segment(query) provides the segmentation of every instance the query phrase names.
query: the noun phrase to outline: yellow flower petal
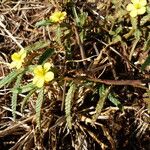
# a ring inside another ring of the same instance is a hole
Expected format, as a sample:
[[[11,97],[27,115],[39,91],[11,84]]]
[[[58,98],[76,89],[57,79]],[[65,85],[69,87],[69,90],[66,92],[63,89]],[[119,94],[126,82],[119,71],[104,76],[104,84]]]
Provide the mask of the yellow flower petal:
[[[23,61],[24,63],[24,59],[26,56],[26,51],[23,49],[19,50],[21,51],[15,53],[11,55],[12,63],[10,65],[11,68],[15,68],[16,66],[17,69],[21,68]]]
[[[130,16],[132,17],[136,17],[138,15],[136,10],[134,10],[130,12]]]
[[[128,10],[126,11],[130,11],[130,16],[132,17],[136,17],[137,15],[141,15],[145,13],[146,11],[146,7],[145,7],[147,3],[147,1],[145,0],[131,0],[132,4],[131,3],[127,5],[126,9]]]
[[[34,79],[36,81],[33,81],[34,84],[39,88],[43,87],[44,83],[44,79],[42,78],[38,78]]]
[[[22,65],[22,62],[17,61],[19,62],[16,61],[12,61],[9,66],[11,67],[9,68],[13,68],[17,67],[15,68],[20,69]]]
[[[145,13],[146,11],[146,7],[141,7],[141,8],[137,10],[137,14],[141,15]]]
[[[54,79],[54,73],[50,71],[49,70],[51,66],[51,64],[50,63],[46,63],[43,65],[39,65],[35,67],[33,72],[34,72],[33,84],[34,84],[38,87],[40,88],[41,87],[44,85],[44,82],[48,82]]]
[[[17,69],[20,69],[22,67],[22,63],[20,62],[18,62],[16,66]]]
[[[147,1],[145,0],[140,0],[139,3],[141,6],[145,6],[147,3]]]
[[[52,65],[49,63],[45,63],[44,66],[44,70],[45,72],[49,71],[49,70]]]
[[[47,72],[45,75],[44,79],[47,83],[48,82],[54,79],[54,73],[50,71],[51,72]]]
[[[21,60],[22,60],[26,57],[26,53],[23,53],[21,56]]]
[[[140,0],[131,0],[131,1],[133,4],[138,3],[139,3]]]
[[[40,88],[41,87],[44,85],[44,78],[40,78],[36,76],[33,78],[33,84],[34,84],[38,87]]]
[[[20,59],[20,55],[17,53],[15,53],[11,55],[11,59],[14,61],[19,61]]]
[[[10,68],[14,68],[17,64],[17,62],[12,61],[9,65]]]
[[[134,9],[134,5],[132,4],[128,4],[126,8],[128,12],[129,11],[132,11]]]
[[[33,71],[36,76],[43,76],[43,69],[41,65],[39,65],[33,69],[35,70]]]
[[[23,49],[22,49],[18,52],[21,56],[22,55],[27,52]]]
[[[58,12],[54,12],[50,17],[50,20],[53,22],[60,22],[64,20],[66,16],[66,12],[56,11]]]
[[[34,77],[32,81],[34,85],[35,84],[36,84],[39,79],[39,77],[35,76]]]
[[[61,17],[60,15],[60,20],[64,20],[67,14],[65,13],[67,12],[62,12]]]

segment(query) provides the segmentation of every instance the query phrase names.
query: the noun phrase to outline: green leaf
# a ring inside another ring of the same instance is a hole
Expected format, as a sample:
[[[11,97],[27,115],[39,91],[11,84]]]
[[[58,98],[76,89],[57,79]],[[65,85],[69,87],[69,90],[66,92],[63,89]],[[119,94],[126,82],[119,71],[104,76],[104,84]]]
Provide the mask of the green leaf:
[[[80,15],[79,14],[80,25],[82,28],[85,24],[87,19],[88,14],[87,13],[82,11]]]
[[[116,106],[122,110],[122,105],[120,101],[115,97],[115,95],[110,93],[108,96],[108,99]]]
[[[121,36],[119,35],[115,36],[112,38],[112,41],[114,44],[122,40]]]
[[[29,52],[32,51],[38,50],[46,47],[50,45],[50,41],[37,41],[39,42],[35,42],[35,43],[31,45],[26,47],[25,50]]]
[[[54,49],[50,48],[48,49],[41,55],[39,59],[38,64],[40,64],[44,63],[47,59],[53,55],[54,51]]]
[[[131,17],[131,22],[133,29],[137,29],[138,23],[138,21],[136,17],[134,18],[135,17]]]
[[[149,14],[145,16],[140,20],[140,22],[141,26],[148,22],[150,22],[150,14]]]
[[[98,102],[96,106],[96,110],[95,108],[96,113],[92,116],[92,122],[94,123],[97,119],[100,114],[103,107],[106,99],[108,96],[111,86],[108,88],[106,90],[103,84],[99,89],[99,95],[100,97]]]
[[[72,8],[73,13],[75,20],[76,25],[80,27],[83,27],[86,22],[88,14],[85,12],[84,13],[82,9],[80,14],[77,14],[77,13],[76,9],[75,4]]]
[[[150,7],[148,6],[145,8],[147,9],[147,13],[150,14]]]
[[[50,25],[54,24],[50,21],[52,20],[42,20],[38,22],[35,24],[35,27],[38,27]]]
[[[150,44],[150,31],[147,38],[147,39],[144,43],[143,51],[144,50],[145,51],[149,50]]]
[[[23,109],[25,105],[28,101],[29,99],[36,90],[37,89],[34,89],[30,91],[25,97],[22,102],[21,107],[21,114],[23,111]]]
[[[67,124],[69,129],[72,129],[72,122],[71,124],[72,119],[71,115],[72,101],[73,100],[76,89],[76,84],[72,83],[67,93],[67,95],[65,101],[65,111]]]
[[[79,26],[80,24],[80,20],[77,13],[75,5],[73,5],[72,9],[75,20],[76,25]]]
[[[115,35],[117,33],[114,31],[110,30],[109,33],[111,35]]]
[[[42,105],[44,98],[44,88],[41,88],[37,98],[36,105],[36,120],[37,126],[39,129],[40,131],[41,127],[41,111]]]
[[[115,32],[116,34],[117,36],[121,31],[122,33],[123,28],[120,24],[119,28],[118,26]]]
[[[15,121],[16,118],[16,113],[17,101],[18,91],[16,90],[14,90],[12,93],[11,108],[12,106],[12,114]],[[20,74],[17,78],[16,82],[15,83],[14,88],[16,89],[19,88],[20,84],[23,74]]]
[[[28,84],[23,86],[17,87],[12,89],[12,92],[17,92],[18,94],[23,93],[29,92],[30,91],[36,87],[32,84],[34,83],[30,83]]]
[[[136,40],[140,39],[140,38],[142,35],[141,31],[138,29],[136,29],[134,33],[135,39],[138,39]]]
[[[81,43],[83,43],[85,37],[85,33],[84,30],[82,30],[79,35],[80,37]]]
[[[62,34],[61,27],[58,25],[56,29],[56,40],[60,46],[62,43],[61,42],[61,38]]]
[[[21,87],[20,88],[20,93],[25,93],[34,89],[35,87],[36,86],[32,84],[34,83],[30,83]]]
[[[0,80],[0,88],[1,88],[8,83],[12,82],[14,78],[15,78],[24,70],[20,69],[22,70],[15,70],[7,75],[7,76]]]
[[[150,65],[150,54],[145,61],[142,65],[141,71],[142,70],[143,72],[145,68]]]

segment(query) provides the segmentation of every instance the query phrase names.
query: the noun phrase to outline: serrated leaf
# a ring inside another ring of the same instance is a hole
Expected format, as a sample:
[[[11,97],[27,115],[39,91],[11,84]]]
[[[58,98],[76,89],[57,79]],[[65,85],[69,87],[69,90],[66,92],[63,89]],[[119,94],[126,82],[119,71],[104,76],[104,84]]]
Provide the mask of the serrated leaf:
[[[48,49],[41,55],[39,59],[38,64],[41,64],[45,62],[49,57],[53,55],[54,51],[55,50],[50,48]]]
[[[12,98],[11,102],[12,112],[13,118],[15,121],[16,117],[16,113],[17,101],[18,92],[15,90],[12,92]],[[19,88],[22,77],[23,74],[20,74],[17,78],[16,82],[15,83],[14,88],[16,89]]]
[[[72,129],[72,119],[71,115],[72,101],[73,100],[76,89],[76,84],[72,83],[67,93],[67,95],[65,99],[65,109],[66,121],[69,129]]]
[[[18,94],[23,93],[29,92],[30,91],[35,88],[35,84],[34,86],[33,83],[29,83],[29,84],[23,86],[17,87],[12,89],[12,92],[17,92]]]
[[[77,13],[75,5],[72,7],[72,9],[75,20],[77,26],[81,25],[80,24],[80,20]]]
[[[50,41],[37,41],[39,42],[35,42],[35,43],[31,45],[26,47],[25,50],[29,52],[32,51],[38,50],[46,47],[50,45]]]
[[[145,51],[149,50],[150,46],[150,31],[147,38],[147,41],[144,42],[144,45],[143,50]]]
[[[95,109],[96,113],[92,116],[92,121],[94,124],[100,114],[103,107],[106,99],[108,96],[111,86],[108,88],[106,90],[103,84],[99,89],[99,95],[100,97]]]
[[[116,35],[118,36],[114,36],[112,39],[112,42],[115,43],[116,43],[122,40],[120,35]]]
[[[87,13],[82,11],[80,15],[79,14],[80,26],[83,27],[86,22],[88,14]]]
[[[8,74],[7,76],[0,80],[0,88],[1,88],[5,85],[13,81],[13,79],[17,77],[23,70],[22,69],[20,70],[16,70]]]
[[[83,43],[85,35],[85,34],[84,30],[82,30],[79,35],[80,37],[81,42]]]
[[[131,17],[131,22],[133,29],[137,29],[138,22],[137,18]]]
[[[34,83],[27,83],[29,84],[19,87],[19,95],[21,93],[25,93],[30,91],[34,89],[35,87],[36,86],[32,84]],[[13,89],[14,90],[17,88]]]
[[[23,109],[25,105],[28,101],[29,99],[36,90],[37,89],[34,89],[30,91],[25,97],[22,102],[21,107],[21,114],[23,111]]]
[[[56,41],[57,41],[60,46],[61,44],[61,38],[62,34],[61,27],[59,25],[56,29]]]
[[[140,22],[141,26],[148,22],[150,22],[150,14],[149,14],[145,16],[140,20]]]
[[[150,54],[145,61],[142,65],[141,71],[142,70],[143,72],[145,68],[150,65]]]
[[[146,8],[148,14],[150,14],[150,7],[148,5]]]
[[[140,38],[142,35],[141,31],[138,29],[136,29],[134,33],[135,39],[140,39]]]
[[[119,27],[118,26],[115,32],[117,36],[121,31],[122,33],[122,28],[121,24]]]
[[[116,106],[121,109],[122,109],[122,105],[120,101],[115,97],[115,95],[110,93],[108,96],[108,99]]]
[[[38,22],[35,24],[35,27],[39,27],[43,26],[52,25],[53,23],[49,20],[42,20]]]
[[[109,33],[111,35],[115,35],[117,33],[114,31],[110,30]]]
[[[41,111],[42,105],[44,98],[44,88],[41,88],[36,101],[36,120],[37,126],[39,129],[40,131],[41,127]]]

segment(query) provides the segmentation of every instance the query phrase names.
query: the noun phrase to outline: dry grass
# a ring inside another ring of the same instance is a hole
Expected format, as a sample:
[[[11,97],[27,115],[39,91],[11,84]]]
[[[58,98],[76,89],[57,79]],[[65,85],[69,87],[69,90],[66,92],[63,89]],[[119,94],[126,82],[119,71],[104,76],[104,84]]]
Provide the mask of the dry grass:
[[[0,4],[0,62],[4,62],[0,64],[0,79],[3,79],[10,71],[5,63],[9,63],[11,54],[21,48],[32,44],[40,40],[50,40],[49,48],[55,49],[55,54],[48,60],[54,63],[56,74],[56,79],[51,85],[46,87],[47,93],[41,111],[41,132],[36,128],[35,109],[35,105],[37,97],[37,93],[33,94],[30,98],[22,114],[20,112],[21,102],[27,93],[18,95],[17,120],[13,120],[11,112],[11,91],[12,83],[8,86],[3,87],[0,91],[0,149],[5,149],[18,150],[23,149],[27,150],[31,149],[46,150],[50,149],[54,150],[56,149],[61,150],[66,149],[85,150],[108,149],[113,150],[118,149],[148,149],[150,137],[149,136],[149,115],[147,105],[144,101],[146,93],[149,89],[149,80],[150,76],[148,67],[141,73],[141,64],[145,61],[149,54],[149,50],[142,51],[144,44],[147,40],[146,33],[149,29],[149,25],[142,25],[143,35],[139,42],[134,42],[133,35],[126,34],[130,31],[131,25],[128,18],[125,14],[125,21],[115,19],[116,13],[112,5],[111,1],[100,1],[101,11],[96,9],[96,5],[79,1],[75,3],[76,9],[78,13],[82,10],[88,13],[86,24],[83,27],[85,34],[84,40],[82,40],[80,35],[82,28],[76,26],[70,3],[66,3],[66,1],[48,0],[42,1],[36,0],[32,1],[28,0],[11,1],[3,0]],[[35,24],[39,21],[50,16],[55,9],[63,10],[67,12],[67,18],[64,24],[69,30],[64,29],[63,35],[61,40],[61,44],[55,41],[54,27],[49,26],[36,28]],[[120,109],[107,99],[106,100],[102,110],[97,119],[93,122],[92,117],[95,112],[95,108],[99,98],[99,87],[103,84],[107,87],[111,86],[111,92],[116,94],[117,99],[121,102],[122,109]],[[77,87],[72,100],[71,114],[72,116],[72,128],[70,131],[66,123],[65,108],[65,98],[69,88],[70,82],[74,82]],[[121,37],[123,41],[112,42],[114,37],[110,33],[111,29],[115,31],[121,23],[123,27],[122,31],[118,33]],[[27,74],[24,78],[23,83],[25,84],[31,80],[31,75]],[[118,24],[112,25],[112,19],[110,13]],[[135,51],[132,54],[131,49]],[[69,31],[68,35],[65,31]],[[45,50],[41,49],[41,53]],[[127,1],[123,3],[126,5]]]

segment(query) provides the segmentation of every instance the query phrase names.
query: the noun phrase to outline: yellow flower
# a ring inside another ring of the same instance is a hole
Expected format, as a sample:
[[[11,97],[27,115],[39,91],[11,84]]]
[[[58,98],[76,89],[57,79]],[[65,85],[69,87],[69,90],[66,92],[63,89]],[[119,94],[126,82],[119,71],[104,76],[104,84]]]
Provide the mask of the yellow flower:
[[[131,0],[132,3],[128,4],[126,9],[128,10],[126,11],[130,11],[130,16],[132,17],[136,17],[137,15],[141,15],[145,13],[146,11],[146,7],[145,7],[147,3],[147,1],[145,0]]]
[[[15,53],[11,55],[12,62],[10,64],[10,68],[15,68],[20,69],[21,68],[23,63],[26,56],[26,51],[23,49],[19,50],[21,51]]]
[[[51,71],[49,71],[51,66],[51,64],[50,63],[46,63],[42,66],[43,65],[38,65],[38,66],[34,68],[34,73],[33,84],[34,84],[39,88],[43,87],[44,83],[48,83],[50,81],[54,79],[54,73]]]
[[[63,21],[65,18],[67,14],[66,13],[66,12],[57,11],[55,12],[50,16],[50,20],[55,23],[59,22],[59,23]]]

